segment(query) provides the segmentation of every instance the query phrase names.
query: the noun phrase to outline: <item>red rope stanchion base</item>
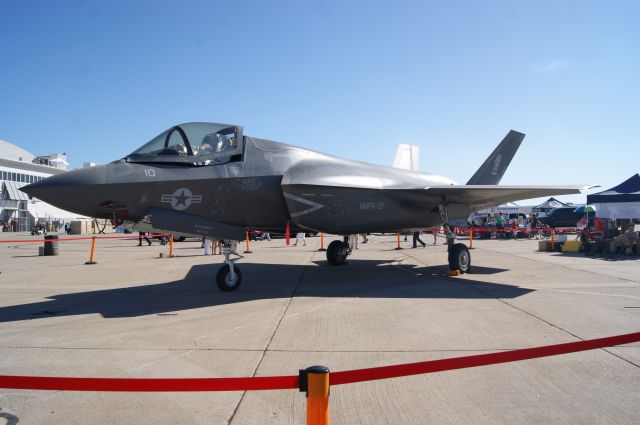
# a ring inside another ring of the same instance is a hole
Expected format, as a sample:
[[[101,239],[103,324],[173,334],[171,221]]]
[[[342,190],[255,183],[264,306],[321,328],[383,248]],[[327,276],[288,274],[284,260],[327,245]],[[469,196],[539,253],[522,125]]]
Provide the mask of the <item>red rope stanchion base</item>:
[[[272,390],[299,389],[299,376],[287,376],[231,378],[152,379],[98,378],[39,377],[34,376],[0,376],[0,388],[39,390],[96,391],[141,392],[174,392],[219,391]],[[430,373],[539,358],[626,344],[640,341],[640,332],[604,338],[501,352],[397,365],[336,372],[330,374],[330,385],[338,385]]]

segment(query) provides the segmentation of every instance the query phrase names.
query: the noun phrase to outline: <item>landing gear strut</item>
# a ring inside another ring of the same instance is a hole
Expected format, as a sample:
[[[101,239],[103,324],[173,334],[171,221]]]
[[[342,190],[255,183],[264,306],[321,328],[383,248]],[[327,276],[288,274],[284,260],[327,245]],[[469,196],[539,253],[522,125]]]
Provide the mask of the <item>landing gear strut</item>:
[[[225,258],[223,266],[218,271],[216,275],[216,283],[219,289],[224,292],[230,292],[238,289],[242,280],[242,275],[238,266],[234,264],[234,260],[229,259],[231,254],[237,255],[240,259],[244,257],[236,252],[237,242],[229,240],[224,240],[222,250],[222,252]]]
[[[345,236],[343,241],[336,240],[331,242],[328,247],[326,253],[326,257],[328,262],[332,265],[340,265],[348,263],[346,260],[351,251],[348,241],[348,236]]]
[[[448,261],[450,270],[453,271],[457,270],[461,273],[468,273],[471,268],[471,257],[467,246],[461,243],[454,243],[456,237],[451,228],[448,222],[448,219],[446,205],[439,205],[439,210],[446,236],[448,247]]]

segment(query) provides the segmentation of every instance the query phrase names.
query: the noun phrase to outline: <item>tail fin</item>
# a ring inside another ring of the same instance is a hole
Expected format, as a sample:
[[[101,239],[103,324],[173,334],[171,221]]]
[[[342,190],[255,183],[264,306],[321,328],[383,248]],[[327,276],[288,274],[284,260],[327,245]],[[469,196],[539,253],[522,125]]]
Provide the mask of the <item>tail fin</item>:
[[[494,185],[499,183],[506,170],[524,138],[525,134],[510,129],[509,132],[476,172],[467,183],[467,185]]]
[[[395,159],[393,163],[393,167],[402,169],[415,171],[419,170],[419,147],[411,145],[403,144],[399,144],[396,153]]]

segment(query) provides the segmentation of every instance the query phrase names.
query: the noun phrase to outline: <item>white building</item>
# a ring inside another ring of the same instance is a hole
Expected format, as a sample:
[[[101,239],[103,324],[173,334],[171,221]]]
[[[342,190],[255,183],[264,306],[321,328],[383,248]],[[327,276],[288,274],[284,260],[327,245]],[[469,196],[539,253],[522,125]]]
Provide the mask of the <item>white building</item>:
[[[23,186],[43,179],[53,175],[62,173],[67,171],[69,166],[65,154],[55,154],[47,156],[36,156],[4,140],[0,140],[0,231],[29,231],[36,222],[48,223],[56,226],[80,217],[75,214],[62,210],[36,199],[29,200],[28,196],[19,190]]]

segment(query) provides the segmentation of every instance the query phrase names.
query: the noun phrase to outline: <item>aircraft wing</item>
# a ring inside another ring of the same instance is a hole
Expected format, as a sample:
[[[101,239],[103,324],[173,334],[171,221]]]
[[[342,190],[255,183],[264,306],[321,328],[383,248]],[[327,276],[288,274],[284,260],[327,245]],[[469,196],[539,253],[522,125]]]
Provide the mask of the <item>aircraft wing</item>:
[[[560,186],[509,186],[487,185],[449,185],[447,186],[438,186],[426,188],[425,194],[441,199],[446,203],[457,203],[469,205],[470,210],[481,209],[485,207],[492,207],[507,202],[540,197],[571,194],[579,194],[581,190],[588,189],[592,187],[588,185]]]

